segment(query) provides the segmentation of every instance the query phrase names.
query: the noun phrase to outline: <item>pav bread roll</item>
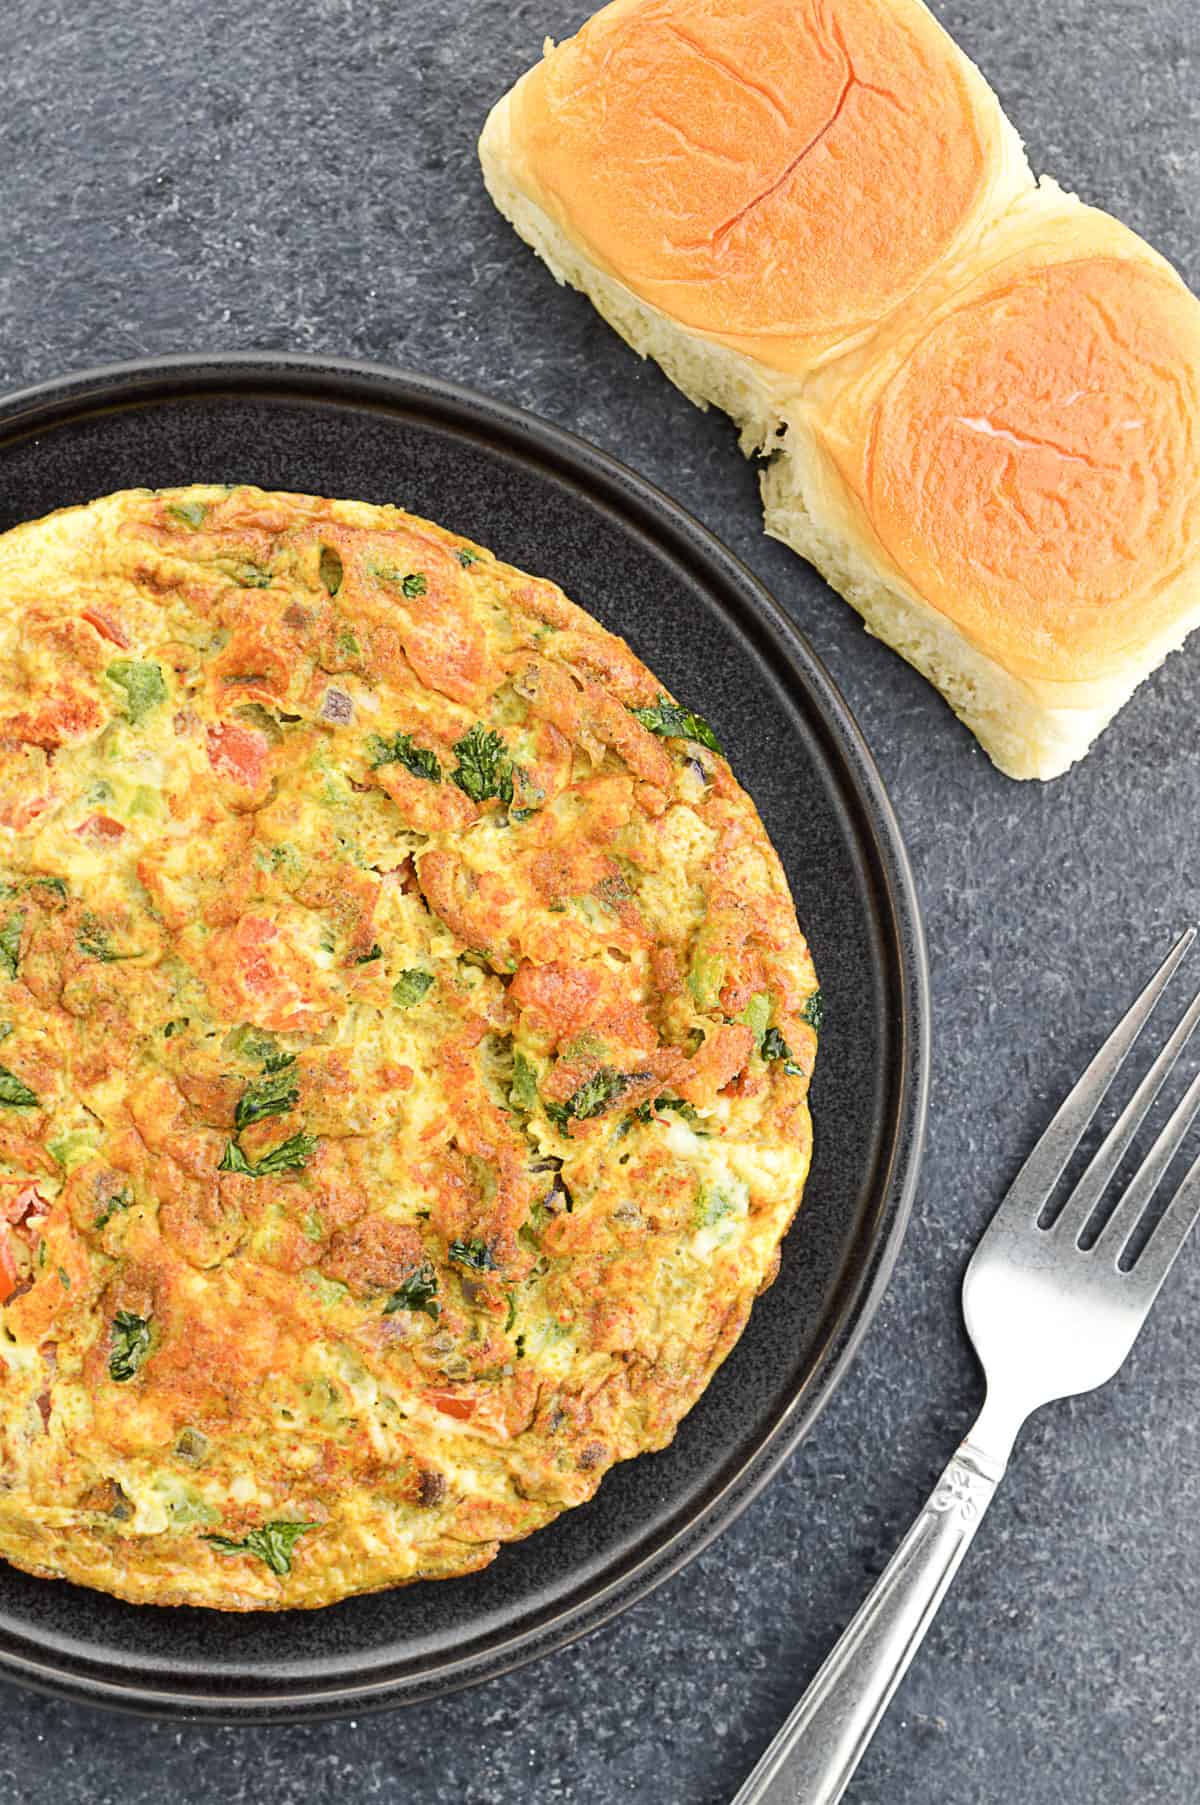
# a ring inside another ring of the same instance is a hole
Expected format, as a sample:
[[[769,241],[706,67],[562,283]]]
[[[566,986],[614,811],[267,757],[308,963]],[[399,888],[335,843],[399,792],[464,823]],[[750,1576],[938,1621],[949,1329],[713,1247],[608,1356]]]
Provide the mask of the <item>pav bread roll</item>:
[[[1128,229],[1029,173],[1017,136],[987,84],[917,0],[617,0],[521,79],[491,112],[479,149],[492,198],[560,278],[582,289],[623,336],[702,406],[714,401],[739,423],[744,449],[771,454],[763,479],[767,529],[812,560],[876,632],[935,683],[1002,770],[1015,777],[1052,778],[1080,757],[1131,692],[1200,619],[1200,307],[1168,264]]]
[[[1137,685],[1200,621],[1200,307],[1169,265],[1125,226],[1046,187],[1000,222],[982,248],[969,280],[909,308],[855,370],[814,386],[789,415],[785,450],[764,473],[766,529],[809,558],[881,636],[937,685],[1003,771],[1014,777],[1053,778],[1081,756]]]
[[[725,407],[758,445],[770,440],[782,401],[817,366],[861,341],[934,270],[968,251],[988,222],[1034,184],[1017,137],[979,73],[918,0],[615,0],[525,75],[493,109],[480,142],[481,161],[493,200],[560,278],[582,289],[636,349],[654,356],[692,399]]]

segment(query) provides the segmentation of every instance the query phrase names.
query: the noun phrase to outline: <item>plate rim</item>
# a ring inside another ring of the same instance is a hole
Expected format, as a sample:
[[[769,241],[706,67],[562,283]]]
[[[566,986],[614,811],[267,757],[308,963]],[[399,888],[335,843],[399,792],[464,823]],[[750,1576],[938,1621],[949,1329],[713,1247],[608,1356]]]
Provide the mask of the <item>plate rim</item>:
[[[551,465],[609,508],[629,519],[683,563],[699,568],[721,603],[736,598],[735,624],[754,639],[764,633],[786,657],[785,679],[804,695],[874,857],[870,876],[887,912],[880,924],[898,988],[898,1084],[886,1160],[881,1160],[872,1237],[845,1291],[832,1332],[815,1356],[811,1378],[722,1486],[648,1552],[521,1632],[489,1631],[485,1644],[430,1670],[312,1686],[294,1674],[278,1689],[247,1695],[182,1685],[169,1673],[160,1688],[143,1684],[151,1659],[132,1655],[130,1680],[62,1662],[6,1645],[0,1628],[0,1672],[42,1692],[128,1713],[195,1721],[254,1723],[307,1721],[419,1703],[484,1682],[551,1653],[600,1628],[676,1573],[712,1543],[762,1491],[811,1430],[852,1363],[890,1280],[907,1229],[921,1168],[930,1086],[931,996],[921,906],[909,856],[890,798],[861,728],[819,656],[763,580],[687,508],[629,465],[570,430],[467,385],[404,368],[355,358],[250,349],[141,358],[96,366],[0,394],[0,448],[83,415],[146,406],[198,391],[276,389],[302,400],[375,404],[436,414],[449,424]]]

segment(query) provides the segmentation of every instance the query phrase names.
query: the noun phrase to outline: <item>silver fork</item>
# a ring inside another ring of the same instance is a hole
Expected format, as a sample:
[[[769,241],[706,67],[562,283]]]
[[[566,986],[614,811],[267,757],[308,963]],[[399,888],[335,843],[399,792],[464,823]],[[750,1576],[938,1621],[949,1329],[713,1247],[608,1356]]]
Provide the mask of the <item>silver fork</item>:
[[[732,1805],[832,1805],[840,1799],[950,1585],[1006,1468],[1018,1432],[1031,1413],[1048,1402],[1094,1389],[1110,1379],[1124,1361],[1200,1210],[1200,1158],[1193,1163],[1132,1264],[1129,1250],[1153,1197],[1200,1107],[1200,1073],[1194,1078],[1108,1216],[1102,1214],[1108,1188],[1146,1114],[1200,1018],[1200,995],[1193,1000],[1053,1220],[1044,1219],[1059,1180],[1131,1048],[1196,935],[1190,927],[1083,1073],[1025,1162],[976,1248],[965,1275],[962,1299],[966,1325],[986,1374],[984,1409],[942,1475],[927,1505],[801,1700],[735,1799]]]

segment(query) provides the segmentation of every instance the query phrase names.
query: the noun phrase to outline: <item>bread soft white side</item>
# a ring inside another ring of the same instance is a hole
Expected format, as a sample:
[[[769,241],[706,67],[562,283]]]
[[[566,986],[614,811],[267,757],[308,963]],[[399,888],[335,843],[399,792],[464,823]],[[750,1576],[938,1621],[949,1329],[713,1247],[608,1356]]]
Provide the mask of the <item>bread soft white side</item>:
[[[713,404],[732,418],[739,430],[742,448],[749,456],[770,446],[781,428],[780,407],[795,390],[752,359],[680,325],[664,312],[638,298],[623,284],[600,268],[520,185],[511,140],[510,117],[513,89],[494,105],[479,142],[479,155],[486,188],[496,207],[547,266],[560,285],[572,287],[585,295],[608,324],[643,358],[651,357],[689,400],[704,410]]]
[[[1200,583],[1191,582],[1196,595],[1190,613],[1181,615],[1174,630],[1140,650],[1118,676],[1102,684],[1081,685],[1073,699],[1065,687],[1015,677],[962,634],[952,622],[926,602],[855,533],[846,531],[840,494],[823,473],[819,458],[803,455],[793,429],[787,448],[776,455],[761,477],[765,530],[813,564],[827,582],[857,610],[872,635],[886,642],[940,691],[955,714],[972,732],[999,769],[1011,778],[1048,780],[1063,774],[1085,754],[1139,684],[1200,625]]]

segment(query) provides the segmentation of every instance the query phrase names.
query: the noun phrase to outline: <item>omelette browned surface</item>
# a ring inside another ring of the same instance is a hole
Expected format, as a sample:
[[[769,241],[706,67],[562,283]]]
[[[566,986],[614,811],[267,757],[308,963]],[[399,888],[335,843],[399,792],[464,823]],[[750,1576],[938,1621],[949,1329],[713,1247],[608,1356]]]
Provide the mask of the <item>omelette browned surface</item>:
[[[357,1591],[469,1571],[592,1492],[611,1463],[665,1444],[743,1328],[754,1296],[772,1277],[810,1162],[809,1084],[820,996],[780,863],[706,724],[670,699],[637,658],[554,587],[397,508],[210,486],[115,495],[0,536],[0,1553],[16,1565],[144,1601],[239,1609],[320,1605]]]

